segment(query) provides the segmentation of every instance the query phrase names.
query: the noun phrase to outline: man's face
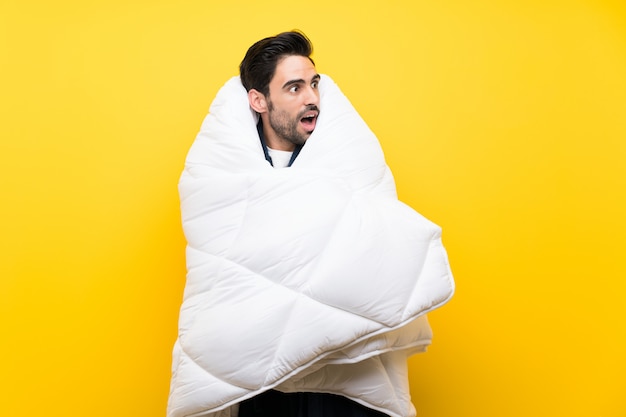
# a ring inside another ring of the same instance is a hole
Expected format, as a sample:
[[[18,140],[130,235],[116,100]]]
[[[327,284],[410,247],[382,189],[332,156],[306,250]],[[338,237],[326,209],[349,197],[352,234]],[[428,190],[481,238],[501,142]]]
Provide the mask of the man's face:
[[[278,63],[274,76],[269,85],[269,94],[267,98],[267,114],[264,120],[264,127],[267,143],[270,148],[285,150],[293,150],[294,145],[303,145],[315,128],[319,111],[319,94],[318,85],[320,77],[309,58],[301,56],[287,56]]]

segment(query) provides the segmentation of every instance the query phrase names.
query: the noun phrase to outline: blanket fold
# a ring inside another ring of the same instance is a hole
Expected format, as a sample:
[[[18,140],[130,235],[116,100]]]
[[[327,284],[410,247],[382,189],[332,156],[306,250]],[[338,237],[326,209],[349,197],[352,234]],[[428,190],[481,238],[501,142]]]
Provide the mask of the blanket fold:
[[[179,185],[183,227],[187,241],[187,280],[179,321],[179,335],[174,348],[168,417],[199,416],[228,417],[235,414],[236,404],[266,390],[331,392],[345,396],[395,417],[415,415],[410,401],[406,363],[407,355],[424,350],[432,336],[425,314],[448,301],[455,288],[442,242],[440,228],[397,199],[393,178],[376,138],[330,77],[323,75],[320,84],[320,115],[316,128],[290,169],[273,169],[265,159],[256,130],[256,116],[248,106],[246,93],[237,76],[227,82],[219,92],[188,155]]]

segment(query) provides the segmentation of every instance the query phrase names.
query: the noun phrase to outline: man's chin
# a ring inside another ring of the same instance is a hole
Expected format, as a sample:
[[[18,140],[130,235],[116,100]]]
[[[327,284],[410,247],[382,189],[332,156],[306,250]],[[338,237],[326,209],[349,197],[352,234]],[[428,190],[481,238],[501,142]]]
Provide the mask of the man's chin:
[[[304,139],[305,142],[313,133],[314,131],[314,129],[310,130],[305,130],[303,135],[302,136]]]
[[[305,143],[311,135],[312,132],[304,132],[304,133],[293,139],[292,142],[293,143],[297,145],[304,145]]]

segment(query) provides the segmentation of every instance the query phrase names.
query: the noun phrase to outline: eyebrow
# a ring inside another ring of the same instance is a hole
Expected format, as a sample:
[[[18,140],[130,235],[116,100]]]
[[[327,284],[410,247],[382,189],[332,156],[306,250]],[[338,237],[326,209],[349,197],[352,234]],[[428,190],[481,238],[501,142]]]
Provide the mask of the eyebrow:
[[[302,84],[306,82],[304,79],[293,79],[295,80],[290,80],[285,83],[282,87],[283,89],[292,85],[297,84]],[[319,81],[321,78],[322,77],[318,74],[317,74],[312,77],[311,82],[315,81]]]

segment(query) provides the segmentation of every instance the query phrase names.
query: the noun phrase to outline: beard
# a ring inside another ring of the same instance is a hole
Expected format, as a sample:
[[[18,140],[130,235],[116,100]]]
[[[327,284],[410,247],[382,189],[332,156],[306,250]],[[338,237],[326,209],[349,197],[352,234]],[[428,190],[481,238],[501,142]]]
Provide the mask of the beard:
[[[285,110],[276,110],[270,100],[268,103],[268,115],[270,126],[279,137],[295,145],[304,145],[311,133],[307,132],[302,133],[298,131],[298,127],[302,118],[306,112],[313,110],[317,110],[317,106],[309,106],[292,119]]]

